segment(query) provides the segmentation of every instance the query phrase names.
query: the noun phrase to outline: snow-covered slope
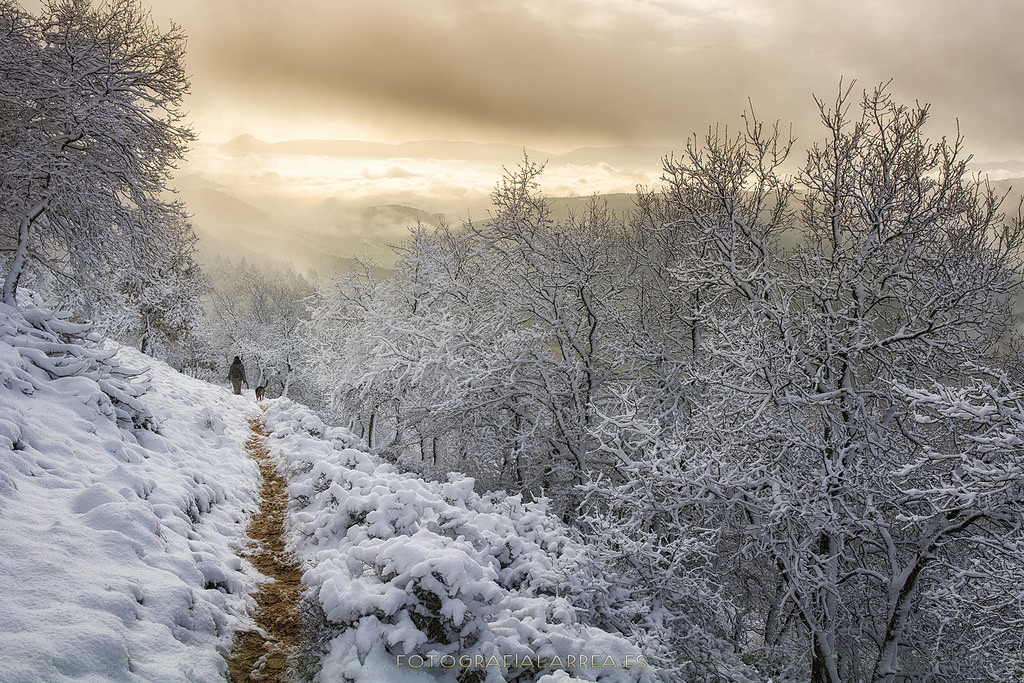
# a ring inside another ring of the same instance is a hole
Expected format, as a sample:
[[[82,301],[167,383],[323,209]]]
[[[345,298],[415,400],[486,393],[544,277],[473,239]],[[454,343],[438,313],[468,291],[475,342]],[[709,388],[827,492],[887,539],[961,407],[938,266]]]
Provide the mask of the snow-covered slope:
[[[41,309],[0,307],[0,681],[223,681],[234,631],[250,627],[257,572],[237,554],[246,543],[247,517],[257,509],[260,473],[242,447],[252,434],[246,420],[261,413],[253,400],[180,374],[130,348],[119,348]],[[600,613],[609,604],[595,587],[586,549],[539,503],[473,492],[473,480],[454,473],[446,483],[425,482],[357,449],[358,439],[345,429],[327,427],[306,407],[278,398],[262,416],[272,454],[290,484],[289,542],[304,568],[311,632],[325,656],[315,667],[319,681],[560,681],[574,679],[628,682],[650,680],[652,669],[630,641],[587,624],[582,615]]]
[[[344,428],[329,428],[303,407],[281,398],[264,414],[263,422],[272,433],[267,445],[290,482],[292,546],[306,570],[303,580],[309,587],[308,596],[323,616],[321,637],[326,645],[319,682],[349,680],[370,683],[425,681],[535,681],[545,683],[574,679],[618,683],[653,680],[652,668],[639,650],[626,639],[581,622],[580,614],[593,611],[603,597],[593,592],[587,552],[541,502],[525,503],[517,496],[475,494],[472,479],[453,472],[445,483],[423,481],[357,449],[357,438]]]
[[[0,308],[0,681],[110,680],[115,681],[222,681],[226,665],[220,653],[230,648],[232,631],[244,625],[256,574],[235,553],[245,542],[246,515],[255,508],[259,472],[241,447],[248,435],[246,419],[259,411],[251,400],[184,376],[130,348],[102,351],[102,339],[89,346],[78,343],[83,330],[35,308],[21,312]]]

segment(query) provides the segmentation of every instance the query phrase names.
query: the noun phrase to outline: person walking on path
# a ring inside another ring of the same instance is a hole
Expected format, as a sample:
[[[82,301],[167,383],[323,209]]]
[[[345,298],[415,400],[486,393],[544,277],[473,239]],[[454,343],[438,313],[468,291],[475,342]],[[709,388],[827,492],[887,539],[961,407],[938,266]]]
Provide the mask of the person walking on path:
[[[232,384],[234,394],[241,395],[241,386],[244,382],[247,389],[249,387],[245,372],[244,366],[239,356],[235,356],[234,360],[231,365],[229,370],[228,377]]]

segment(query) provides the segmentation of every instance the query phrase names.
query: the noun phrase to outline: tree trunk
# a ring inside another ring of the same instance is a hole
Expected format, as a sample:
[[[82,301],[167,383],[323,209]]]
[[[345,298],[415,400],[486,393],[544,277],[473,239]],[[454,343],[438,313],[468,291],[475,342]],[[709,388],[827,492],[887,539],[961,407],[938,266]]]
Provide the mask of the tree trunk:
[[[282,397],[287,398],[289,392],[292,376],[292,367],[290,362],[286,362],[286,370],[282,393]]]
[[[820,630],[813,633],[811,683],[839,683],[840,679],[838,674],[837,659],[834,642],[834,635]]]
[[[880,648],[872,677],[875,682],[892,683],[898,670],[898,649],[906,628],[917,592],[918,579],[927,562],[927,558],[919,556],[906,575],[892,608],[884,639]]]
[[[19,226],[18,244],[8,272],[4,279],[2,297],[2,302],[11,306],[16,306],[16,296],[18,284],[27,260],[31,230],[31,226],[46,210],[50,201],[49,197],[44,197],[23,216]]]
[[[703,332],[700,324],[695,315],[691,328],[691,346],[692,358],[694,366],[700,366],[703,343]],[[700,308],[700,290],[696,289],[693,296],[694,304],[694,311]]]
[[[835,644],[835,616],[838,612],[837,599],[833,589],[838,583],[838,570],[839,542],[833,534],[822,531],[818,543],[818,555],[827,559],[823,569],[828,579],[828,585],[822,589],[825,593],[822,599],[821,627],[815,628],[812,635],[812,666],[811,679],[812,683],[839,683],[837,654]]]

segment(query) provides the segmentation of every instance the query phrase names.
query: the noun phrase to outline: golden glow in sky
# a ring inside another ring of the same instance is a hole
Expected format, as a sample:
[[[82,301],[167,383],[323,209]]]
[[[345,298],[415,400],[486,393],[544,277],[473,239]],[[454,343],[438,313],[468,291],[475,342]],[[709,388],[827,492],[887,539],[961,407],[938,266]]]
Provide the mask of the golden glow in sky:
[[[535,161],[551,160],[541,185],[548,196],[632,191],[637,185],[658,186],[662,154],[683,149],[688,139],[719,123],[734,130],[751,102],[759,118],[792,127],[799,156],[822,135],[813,96],[833,101],[841,79],[864,91],[891,80],[890,91],[899,102],[931,102],[933,136],[964,134],[967,150],[986,163],[1023,159],[1024,51],[1019,48],[1024,8],[1019,0],[357,0],[144,0],[158,25],[180,24],[188,36],[187,61],[193,85],[186,104],[199,140],[179,177],[202,189],[267,210],[287,205],[275,218],[287,230],[309,221],[293,217],[293,204],[341,200],[364,204],[399,204],[457,215],[484,206],[503,169],[522,160],[521,149],[538,150]],[[227,149],[221,145],[245,133],[270,143],[291,140],[363,140],[395,144],[419,139],[507,144],[477,159],[396,152],[349,156],[314,151],[298,155],[275,150]],[[211,201],[208,209],[196,202],[196,228],[242,222]],[[582,147],[645,146],[624,157],[613,150],[573,158],[557,156]]]
[[[930,102],[944,133],[957,116],[972,150],[991,159],[1024,156],[1018,113],[1024,110],[1024,51],[1019,50],[1024,4],[1018,0],[608,0],[374,0],[148,0],[158,24],[172,19],[186,29],[193,88],[190,107],[197,130],[205,142],[222,142],[245,132],[270,141],[304,138],[368,139],[386,142],[431,139],[501,142],[560,153],[577,147],[628,144],[680,146],[688,136],[718,122],[736,124],[750,97],[762,118],[794,123],[798,137],[816,138],[813,95],[832,97],[841,76],[866,88],[893,79],[892,92],[904,101]]]

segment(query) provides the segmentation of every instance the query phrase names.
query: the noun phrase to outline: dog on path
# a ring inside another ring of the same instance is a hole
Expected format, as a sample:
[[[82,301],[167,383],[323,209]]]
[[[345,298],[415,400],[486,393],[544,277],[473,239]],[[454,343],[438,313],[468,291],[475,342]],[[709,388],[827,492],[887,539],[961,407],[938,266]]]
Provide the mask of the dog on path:
[[[265,395],[265,391],[269,383],[269,379],[265,379],[262,385],[255,387],[255,397],[257,401],[262,401]]]

